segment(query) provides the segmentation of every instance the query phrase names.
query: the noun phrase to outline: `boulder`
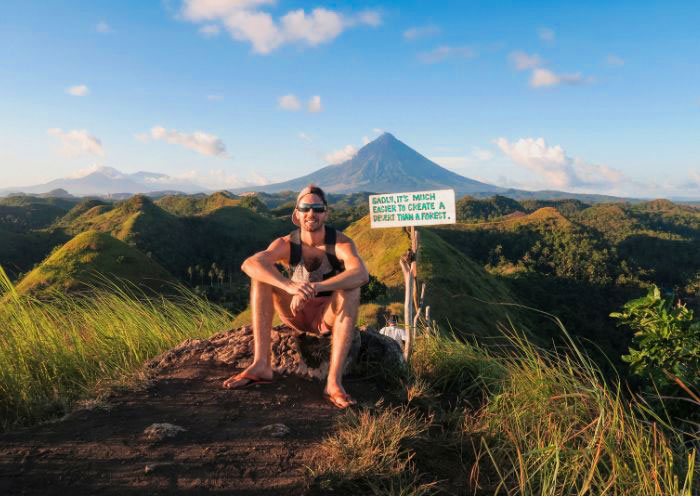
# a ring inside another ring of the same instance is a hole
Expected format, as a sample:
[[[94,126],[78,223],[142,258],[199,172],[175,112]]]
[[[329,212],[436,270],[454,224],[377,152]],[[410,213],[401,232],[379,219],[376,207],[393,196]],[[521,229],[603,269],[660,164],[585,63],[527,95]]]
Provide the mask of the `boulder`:
[[[253,362],[253,338],[251,325],[216,333],[208,339],[188,339],[176,347],[147,362],[146,366],[148,371],[155,374],[166,369],[202,362],[225,364],[235,368],[245,368]],[[324,380],[328,373],[330,354],[331,336],[321,336],[309,333],[301,333],[283,325],[274,327],[271,334],[272,365],[275,372],[281,375],[293,375],[307,379]],[[345,364],[345,373],[351,371],[355,365],[366,361],[380,362],[388,367],[400,367],[404,362],[401,348],[394,340],[372,331],[355,331],[348,358]]]

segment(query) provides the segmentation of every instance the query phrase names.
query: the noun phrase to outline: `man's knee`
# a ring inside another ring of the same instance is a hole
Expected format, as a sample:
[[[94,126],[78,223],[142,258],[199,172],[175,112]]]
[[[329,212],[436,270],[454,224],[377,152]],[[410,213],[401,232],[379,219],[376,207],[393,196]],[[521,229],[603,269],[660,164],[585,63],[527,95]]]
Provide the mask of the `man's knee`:
[[[348,290],[338,290],[334,292],[336,307],[339,311],[352,312],[356,311],[359,307],[360,301],[360,294],[361,292],[360,287]]]

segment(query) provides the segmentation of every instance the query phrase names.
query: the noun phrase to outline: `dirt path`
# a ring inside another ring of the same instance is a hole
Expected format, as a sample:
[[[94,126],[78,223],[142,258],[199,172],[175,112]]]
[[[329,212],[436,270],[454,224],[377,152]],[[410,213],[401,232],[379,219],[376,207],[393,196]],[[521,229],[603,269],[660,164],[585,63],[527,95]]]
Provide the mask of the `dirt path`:
[[[333,427],[334,418],[342,412],[322,400],[322,384],[291,377],[282,379],[271,385],[262,385],[243,390],[227,391],[220,387],[221,382],[233,372],[230,368],[218,365],[197,364],[163,372],[145,390],[120,393],[108,398],[108,407],[79,410],[58,422],[44,424],[27,430],[0,435],[0,494],[123,495],[185,494],[290,495],[303,494],[305,469],[314,453],[315,446]],[[151,423],[173,423],[186,429],[175,437],[158,442],[147,439],[143,432]],[[373,403],[381,396],[373,384],[365,382],[350,382],[347,389],[363,403]],[[281,437],[263,427],[282,422],[290,432]]]

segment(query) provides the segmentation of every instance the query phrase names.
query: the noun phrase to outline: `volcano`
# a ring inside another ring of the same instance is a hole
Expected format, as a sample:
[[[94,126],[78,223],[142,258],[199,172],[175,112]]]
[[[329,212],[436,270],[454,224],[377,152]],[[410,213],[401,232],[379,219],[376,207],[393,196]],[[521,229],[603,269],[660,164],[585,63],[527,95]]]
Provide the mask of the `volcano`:
[[[341,163],[327,166],[307,175],[289,181],[262,186],[247,190],[271,193],[288,190],[297,191],[310,183],[314,183],[328,192],[338,193],[371,192],[380,193],[454,188],[457,194],[492,193],[504,192],[506,189],[467,178],[441,167],[402,142],[389,133],[385,133],[360,149],[353,158]]]

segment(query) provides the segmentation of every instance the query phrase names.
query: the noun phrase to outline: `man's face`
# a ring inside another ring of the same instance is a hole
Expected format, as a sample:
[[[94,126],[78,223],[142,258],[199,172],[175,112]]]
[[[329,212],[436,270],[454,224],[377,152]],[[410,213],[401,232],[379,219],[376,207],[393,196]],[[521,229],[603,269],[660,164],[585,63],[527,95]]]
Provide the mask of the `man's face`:
[[[306,212],[302,212],[297,209],[296,214],[301,228],[306,231],[313,232],[321,230],[325,222],[327,214],[327,210],[324,212],[316,212],[312,209]],[[307,194],[302,197],[297,204],[297,207],[303,204],[308,204],[323,205],[323,200],[318,196],[314,194]]]

